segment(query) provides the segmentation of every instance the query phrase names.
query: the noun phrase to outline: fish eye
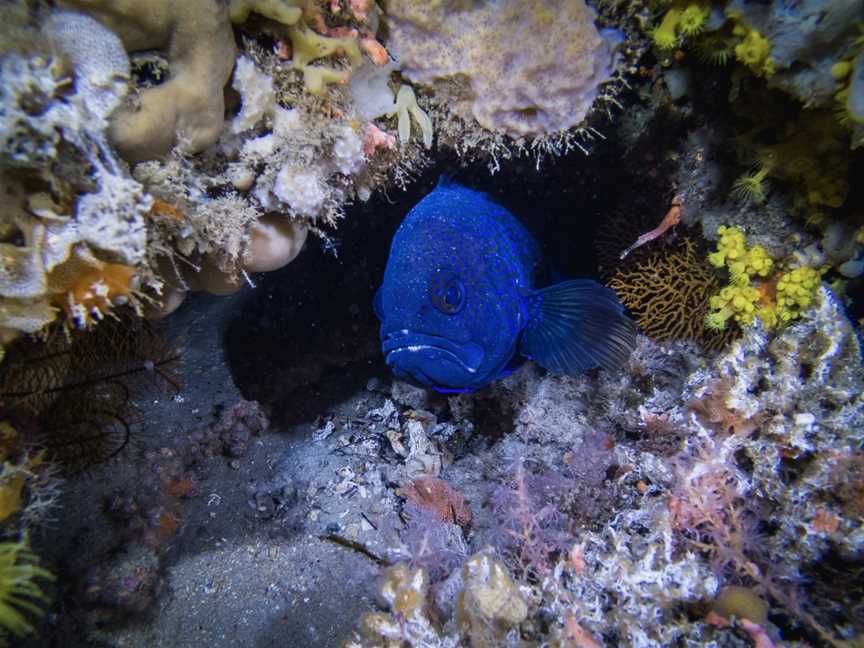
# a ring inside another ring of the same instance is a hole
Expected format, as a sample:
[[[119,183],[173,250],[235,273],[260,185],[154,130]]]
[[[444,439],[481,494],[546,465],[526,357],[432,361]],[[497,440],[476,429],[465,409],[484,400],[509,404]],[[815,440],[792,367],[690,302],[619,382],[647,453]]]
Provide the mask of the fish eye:
[[[437,269],[430,278],[428,288],[429,297],[434,307],[442,313],[450,315],[458,313],[464,307],[465,297],[465,289],[463,283],[455,273],[442,269]]]

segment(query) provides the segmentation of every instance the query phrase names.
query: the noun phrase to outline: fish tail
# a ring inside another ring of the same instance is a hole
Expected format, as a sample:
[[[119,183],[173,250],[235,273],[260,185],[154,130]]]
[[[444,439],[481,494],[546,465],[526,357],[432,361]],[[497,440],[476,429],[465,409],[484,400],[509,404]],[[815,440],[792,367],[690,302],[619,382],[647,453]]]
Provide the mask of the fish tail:
[[[636,346],[636,325],[624,314],[624,308],[613,291],[590,279],[567,280],[531,293],[527,296],[528,322],[520,337],[520,352],[550,371],[576,376],[590,368],[599,367],[611,372],[622,367]]]

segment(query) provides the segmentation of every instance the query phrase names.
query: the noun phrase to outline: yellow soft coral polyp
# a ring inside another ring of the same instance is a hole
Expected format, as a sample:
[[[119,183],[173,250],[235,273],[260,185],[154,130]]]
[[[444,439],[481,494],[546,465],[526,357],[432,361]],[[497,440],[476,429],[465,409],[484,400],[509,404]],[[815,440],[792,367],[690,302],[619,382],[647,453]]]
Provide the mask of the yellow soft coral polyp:
[[[735,54],[737,59],[753,71],[757,76],[770,77],[775,73],[775,63],[771,55],[771,42],[757,30],[749,28],[741,24],[737,24],[733,30],[733,34],[744,38],[735,48]]]
[[[705,326],[716,331],[724,329],[730,319],[742,326],[749,326],[758,318],[767,329],[773,329],[799,318],[811,304],[820,284],[821,271],[807,266],[798,267],[771,277],[774,261],[763,247],[758,245],[747,246],[744,232],[736,227],[720,226],[717,231],[720,236],[716,251],[708,255],[709,262],[717,268],[725,268],[729,273],[730,283],[709,299],[709,312],[705,320]]]
[[[782,324],[800,317],[803,311],[811,305],[815,294],[820,284],[821,271],[810,267],[804,266],[791,270],[779,276],[777,283],[777,315]]]
[[[671,49],[677,44],[679,34],[685,36],[695,36],[703,30],[711,8],[707,2],[677,2],[665,13],[659,26],[653,30],[652,37],[656,46],[661,49]]]
[[[753,276],[764,277],[768,275],[773,265],[773,261],[762,246],[757,245],[747,248],[744,233],[738,228],[721,226],[718,230],[720,237],[716,252],[709,254],[708,259],[711,264],[718,268],[727,267],[734,284],[747,284]]]

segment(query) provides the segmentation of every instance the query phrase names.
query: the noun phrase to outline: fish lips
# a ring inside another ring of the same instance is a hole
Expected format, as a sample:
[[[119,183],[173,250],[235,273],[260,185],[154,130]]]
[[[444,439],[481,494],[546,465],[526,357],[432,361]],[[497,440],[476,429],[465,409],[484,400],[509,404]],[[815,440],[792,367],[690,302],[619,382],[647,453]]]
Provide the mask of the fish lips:
[[[485,355],[483,348],[478,344],[471,342],[459,343],[444,337],[413,332],[403,329],[382,335],[382,349],[385,355],[385,362],[398,374],[407,374],[419,382],[431,386],[441,386],[453,388],[465,387],[476,381],[477,375]]]

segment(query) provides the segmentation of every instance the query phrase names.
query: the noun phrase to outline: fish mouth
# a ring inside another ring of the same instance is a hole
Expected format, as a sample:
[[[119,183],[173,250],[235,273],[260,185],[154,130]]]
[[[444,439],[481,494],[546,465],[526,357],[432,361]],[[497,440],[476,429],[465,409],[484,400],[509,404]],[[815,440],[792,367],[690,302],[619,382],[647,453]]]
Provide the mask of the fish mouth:
[[[425,382],[435,382],[427,379],[433,374],[443,373],[435,370],[437,364],[453,365],[470,376],[476,374],[483,360],[485,354],[482,347],[472,342],[458,343],[444,337],[414,332],[407,329],[403,329],[382,334],[382,349],[385,355],[385,361],[390,366],[403,368],[419,378],[426,378]]]

